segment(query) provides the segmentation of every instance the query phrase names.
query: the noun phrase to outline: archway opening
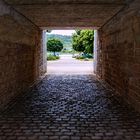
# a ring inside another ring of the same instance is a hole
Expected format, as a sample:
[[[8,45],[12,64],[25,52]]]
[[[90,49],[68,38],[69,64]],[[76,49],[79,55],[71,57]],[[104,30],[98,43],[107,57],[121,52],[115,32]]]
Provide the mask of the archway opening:
[[[47,70],[47,74],[93,74],[94,72],[94,50],[95,52],[94,45],[95,45],[94,40],[94,32],[96,32],[92,29],[84,29],[80,28],[82,29],[63,29],[51,30],[47,30],[45,36],[45,40],[46,54],[47,66],[46,64]]]

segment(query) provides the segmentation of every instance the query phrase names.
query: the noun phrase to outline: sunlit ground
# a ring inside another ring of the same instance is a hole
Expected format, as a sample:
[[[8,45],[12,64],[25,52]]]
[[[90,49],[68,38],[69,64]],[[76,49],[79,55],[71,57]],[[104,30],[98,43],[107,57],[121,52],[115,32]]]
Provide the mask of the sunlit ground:
[[[50,74],[93,74],[93,60],[87,61],[76,60],[74,57],[73,59],[71,54],[63,54],[65,55],[60,55],[60,59],[55,61],[48,61],[47,64],[47,73]]]

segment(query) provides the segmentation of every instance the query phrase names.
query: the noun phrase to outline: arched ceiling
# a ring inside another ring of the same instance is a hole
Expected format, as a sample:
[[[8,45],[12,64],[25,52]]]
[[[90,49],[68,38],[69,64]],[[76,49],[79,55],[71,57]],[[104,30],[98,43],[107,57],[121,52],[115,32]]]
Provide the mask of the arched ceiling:
[[[55,28],[57,27],[62,28],[67,28],[72,27],[70,28],[81,27],[89,28],[95,27],[97,28],[102,26],[103,25],[112,17],[117,13],[126,5],[129,0],[5,0],[5,2],[15,8],[18,12],[22,14],[30,20],[35,24],[40,27]]]

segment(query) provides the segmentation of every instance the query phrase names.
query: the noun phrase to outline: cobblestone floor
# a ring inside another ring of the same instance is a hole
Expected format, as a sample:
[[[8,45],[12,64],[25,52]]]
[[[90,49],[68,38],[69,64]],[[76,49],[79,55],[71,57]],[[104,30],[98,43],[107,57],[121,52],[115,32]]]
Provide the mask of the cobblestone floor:
[[[89,75],[79,75],[75,76],[65,75],[49,75],[37,85],[28,93],[23,97],[17,98],[14,105],[9,108],[3,112],[0,116],[0,140],[140,140],[140,115],[129,108],[123,103],[118,103],[114,97],[111,91],[104,88],[93,76]]]

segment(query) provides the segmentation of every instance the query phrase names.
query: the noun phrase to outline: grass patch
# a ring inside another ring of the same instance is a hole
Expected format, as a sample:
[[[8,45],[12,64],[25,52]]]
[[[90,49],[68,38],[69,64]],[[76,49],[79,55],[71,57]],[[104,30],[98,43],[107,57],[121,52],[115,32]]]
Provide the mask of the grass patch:
[[[48,62],[49,61],[54,61],[60,59],[60,57],[59,56],[49,55],[47,57]]]
[[[87,55],[77,55],[72,57],[76,59],[79,60],[89,61],[93,60],[93,56],[89,54],[85,54]]]
[[[84,59],[86,58],[83,56],[76,56],[75,58],[79,60]]]

